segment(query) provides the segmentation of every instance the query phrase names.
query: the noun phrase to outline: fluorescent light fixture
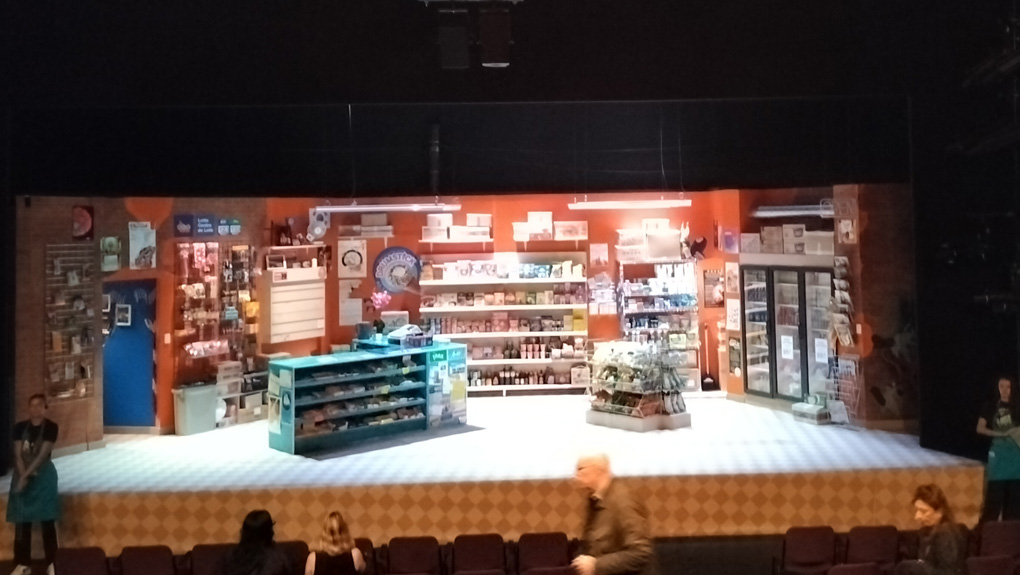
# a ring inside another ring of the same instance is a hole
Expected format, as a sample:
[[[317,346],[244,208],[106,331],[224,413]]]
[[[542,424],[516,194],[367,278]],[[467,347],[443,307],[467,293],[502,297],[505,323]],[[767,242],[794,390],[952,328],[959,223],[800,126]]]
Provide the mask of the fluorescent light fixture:
[[[317,206],[314,211],[328,213],[365,213],[388,212],[456,212],[461,210],[461,204],[450,204],[438,203],[415,203],[393,204],[358,204]]]
[[[690,207],[693,202],[689,199],[660,199],[658,200],[636,200],[578,201],[568,204],[568,208],[572,210],[627,210],[650,209],[662,209],[686,207]]]
[[[800,217],[809,217],[834,218],[834,209],[831,204],[823,203],[822,204],[783,206],[762,206],[757,208],[751,215],[756,218],[777,218]]]

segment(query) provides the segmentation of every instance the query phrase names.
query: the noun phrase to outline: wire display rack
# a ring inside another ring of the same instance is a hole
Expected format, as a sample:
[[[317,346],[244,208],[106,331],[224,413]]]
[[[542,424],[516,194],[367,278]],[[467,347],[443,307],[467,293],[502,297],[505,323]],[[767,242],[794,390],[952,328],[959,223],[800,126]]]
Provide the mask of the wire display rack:
[[[839,423],[855,429],[860,428],[861,388],[859,381],[859,356],[832,356],[829,363],[830,377],[827,386],[829,405],[833,423]]]

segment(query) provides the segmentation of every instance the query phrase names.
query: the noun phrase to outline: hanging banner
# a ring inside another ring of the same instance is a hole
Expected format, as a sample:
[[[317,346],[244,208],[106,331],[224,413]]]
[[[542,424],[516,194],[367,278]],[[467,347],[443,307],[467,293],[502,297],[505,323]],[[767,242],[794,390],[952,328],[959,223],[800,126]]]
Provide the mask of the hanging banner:
[[[419,258],[409,249],[401,247],[391,247],[382,251],[376,259],[373,267],[375,280],[378,287],[390,293],[402,293],[420,277],[421,266]]]

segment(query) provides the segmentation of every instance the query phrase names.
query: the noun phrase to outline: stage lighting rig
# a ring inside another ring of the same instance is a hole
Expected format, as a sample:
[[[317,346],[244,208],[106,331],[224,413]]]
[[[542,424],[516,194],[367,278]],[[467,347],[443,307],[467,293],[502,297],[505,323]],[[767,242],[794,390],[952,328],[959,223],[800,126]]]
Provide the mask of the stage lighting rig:
[[[510,64],[510,50],[513,43],[511,32],[511,8],[523,0],[418,0],[437,11],[437,42],[439,46],[441,67],[448,70],[459,70],[471,68],[472,60],[477,60],[483,68],[507,68]]]

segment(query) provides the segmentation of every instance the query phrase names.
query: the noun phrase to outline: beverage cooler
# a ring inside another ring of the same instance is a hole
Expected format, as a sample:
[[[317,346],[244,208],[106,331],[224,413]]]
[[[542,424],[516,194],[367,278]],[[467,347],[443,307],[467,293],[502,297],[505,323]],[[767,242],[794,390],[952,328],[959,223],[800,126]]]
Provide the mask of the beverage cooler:
[[[741,289],[743,316],[745,390],[751,394],[797,401],[803,400],[808,394],[825,392],[828,380],[830,318],[829,307],[832,291],[832,269],[741,266]]]

